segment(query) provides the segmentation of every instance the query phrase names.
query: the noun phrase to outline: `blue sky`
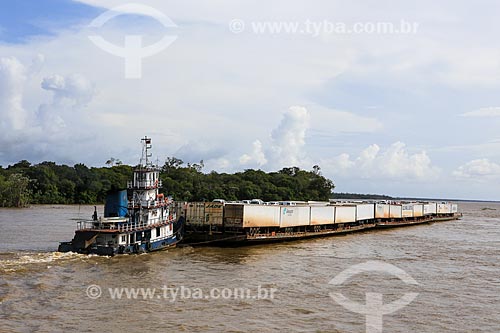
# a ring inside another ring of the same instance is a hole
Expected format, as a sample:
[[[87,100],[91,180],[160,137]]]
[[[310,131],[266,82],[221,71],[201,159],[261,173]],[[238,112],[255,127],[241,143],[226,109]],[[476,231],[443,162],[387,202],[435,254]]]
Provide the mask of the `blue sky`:
[[[324,174],[336,183],[338,191],[433,197],[500,199],[496,185],[500,179],[500,44],[495,33],[500,27],[497,17],[500,5],[493,1],[422,1],[415,5],[391,0],[348,3],[341,1],[266,1],[238,2],[222,0],[215,5],[205,1],[191,0],[182,2],[154,0],[138,1],[141,6],[115,8],[127,3],[119,0],[28,0],[0,3],[0,131],[0,164],[5,166],[21,159],[37,162],[48,160],[71,164],[79,162],[99,166],[112,156],[133,164],[139,159],[139,138],[147,134],[152,137],[159,160],[174,155],[192,163],[204,159],[206,171],[233,172],[248,168],[274,170],[293,165],[308,169],[319,163]],[[99,36],[119,47],[124,46],[126,35],[139,35],[143,46],[153,45],[166,36],[173,38],[165,48],[141,60],[140,78],[126,78],[125,60],[96,46],[88,36]],[[327,24],[341,24],[351,30],[355,24],[374,25],[387,22],[399,28],[401,21],[419,25],[414,32],[406,34],[375,32],[346,33],[327,31]],[[291,32],[258,31],[256,24],[298,24],[298,30]],[[92,21],[112,8],[121,14],[99,27],[90,27]],[[316,35],[305,32],[307,21],[321,28]],[[243,31],[232,31],[235,20],[244,24]],[[165,16],[177,26],[163,26],[160,21]],[[141,10],[150,11],[155,18],[145,15]]]
[[[85,23],[97,16],[104,9],[68,0],[44,0],[22,1],[3,1],[0,6],[0,25],[2,28],[0,36],[0,41],[8,43],[26,43],[30,38],[38,36],[54,36],[59,30],[64,29],[80,24]]]

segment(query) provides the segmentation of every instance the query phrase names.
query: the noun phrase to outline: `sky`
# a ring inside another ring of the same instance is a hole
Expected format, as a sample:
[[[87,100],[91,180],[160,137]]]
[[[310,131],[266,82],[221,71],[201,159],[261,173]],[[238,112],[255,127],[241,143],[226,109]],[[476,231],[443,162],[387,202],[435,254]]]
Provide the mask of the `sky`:
[[[500,4],[496,1],[430,1],[408,2],[384,0],[346,1],[228,1],[180,1],[50,0],[1,1],[0,6],[0,163],[3,167],[24,159],[36,164],[46,160],[69,164],[81,163],[102,167],[111,156],[133,165],[140,159],[140,137],[151,136],[154,153],[160,164],[170,155],[188,162],[204,161],[204,171],[233,172],[251,168],[273,171],[293,165],[308,170],[319,164],[323,175],[335,181],[335,191],[435,198],[500,200],[500,41],[498,37]]]

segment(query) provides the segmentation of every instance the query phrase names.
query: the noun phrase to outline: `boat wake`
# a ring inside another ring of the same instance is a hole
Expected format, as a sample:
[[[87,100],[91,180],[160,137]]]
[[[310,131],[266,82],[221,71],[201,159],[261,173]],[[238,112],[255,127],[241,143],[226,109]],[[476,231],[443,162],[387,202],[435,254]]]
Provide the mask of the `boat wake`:
[[[32,270],[38,267],[41,268],[51,267],[46,264],[53,264],[57,262],[65,261],[80,260],[90,256],[71,252],[64,253],[56,252],[0,252],[0,272],[6,273],[27,270]]]

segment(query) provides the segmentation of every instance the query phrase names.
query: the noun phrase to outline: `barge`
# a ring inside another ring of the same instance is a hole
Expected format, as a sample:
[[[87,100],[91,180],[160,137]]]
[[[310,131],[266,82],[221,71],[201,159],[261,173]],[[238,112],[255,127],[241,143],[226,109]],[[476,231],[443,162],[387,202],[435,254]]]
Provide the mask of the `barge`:
[[[223,245],[233,246],[286,241],[317,237],[323,237],[386,228],[391,228],[432,223],[439,221],[447,221],[459,219],[461,215],[458,211],[458,205],[446,202],[315,202],[286,202],[269,205],[265,204],[227,203],[219,202],[199,203],[176,203],[177,214],[182,218],[186,228],[183,243],[194,245]]]

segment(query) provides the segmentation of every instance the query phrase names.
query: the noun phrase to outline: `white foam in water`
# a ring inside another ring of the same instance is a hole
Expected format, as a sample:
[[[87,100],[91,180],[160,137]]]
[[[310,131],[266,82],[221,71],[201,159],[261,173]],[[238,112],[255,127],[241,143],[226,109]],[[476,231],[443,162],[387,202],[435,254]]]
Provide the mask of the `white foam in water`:
[[[31,253],[21,252],[15,253],[7,253],[9,259],[4,260],[0,259],[0,269],[8,272],[15,271],[22,268],[27,265],[33,264],[46,263],[50,263],[55,261],[88,257],[88,256],[72,252],[67,252],[65,253],[59,252]],[[47,266],[47,268],[51,268],[53,266]]]

